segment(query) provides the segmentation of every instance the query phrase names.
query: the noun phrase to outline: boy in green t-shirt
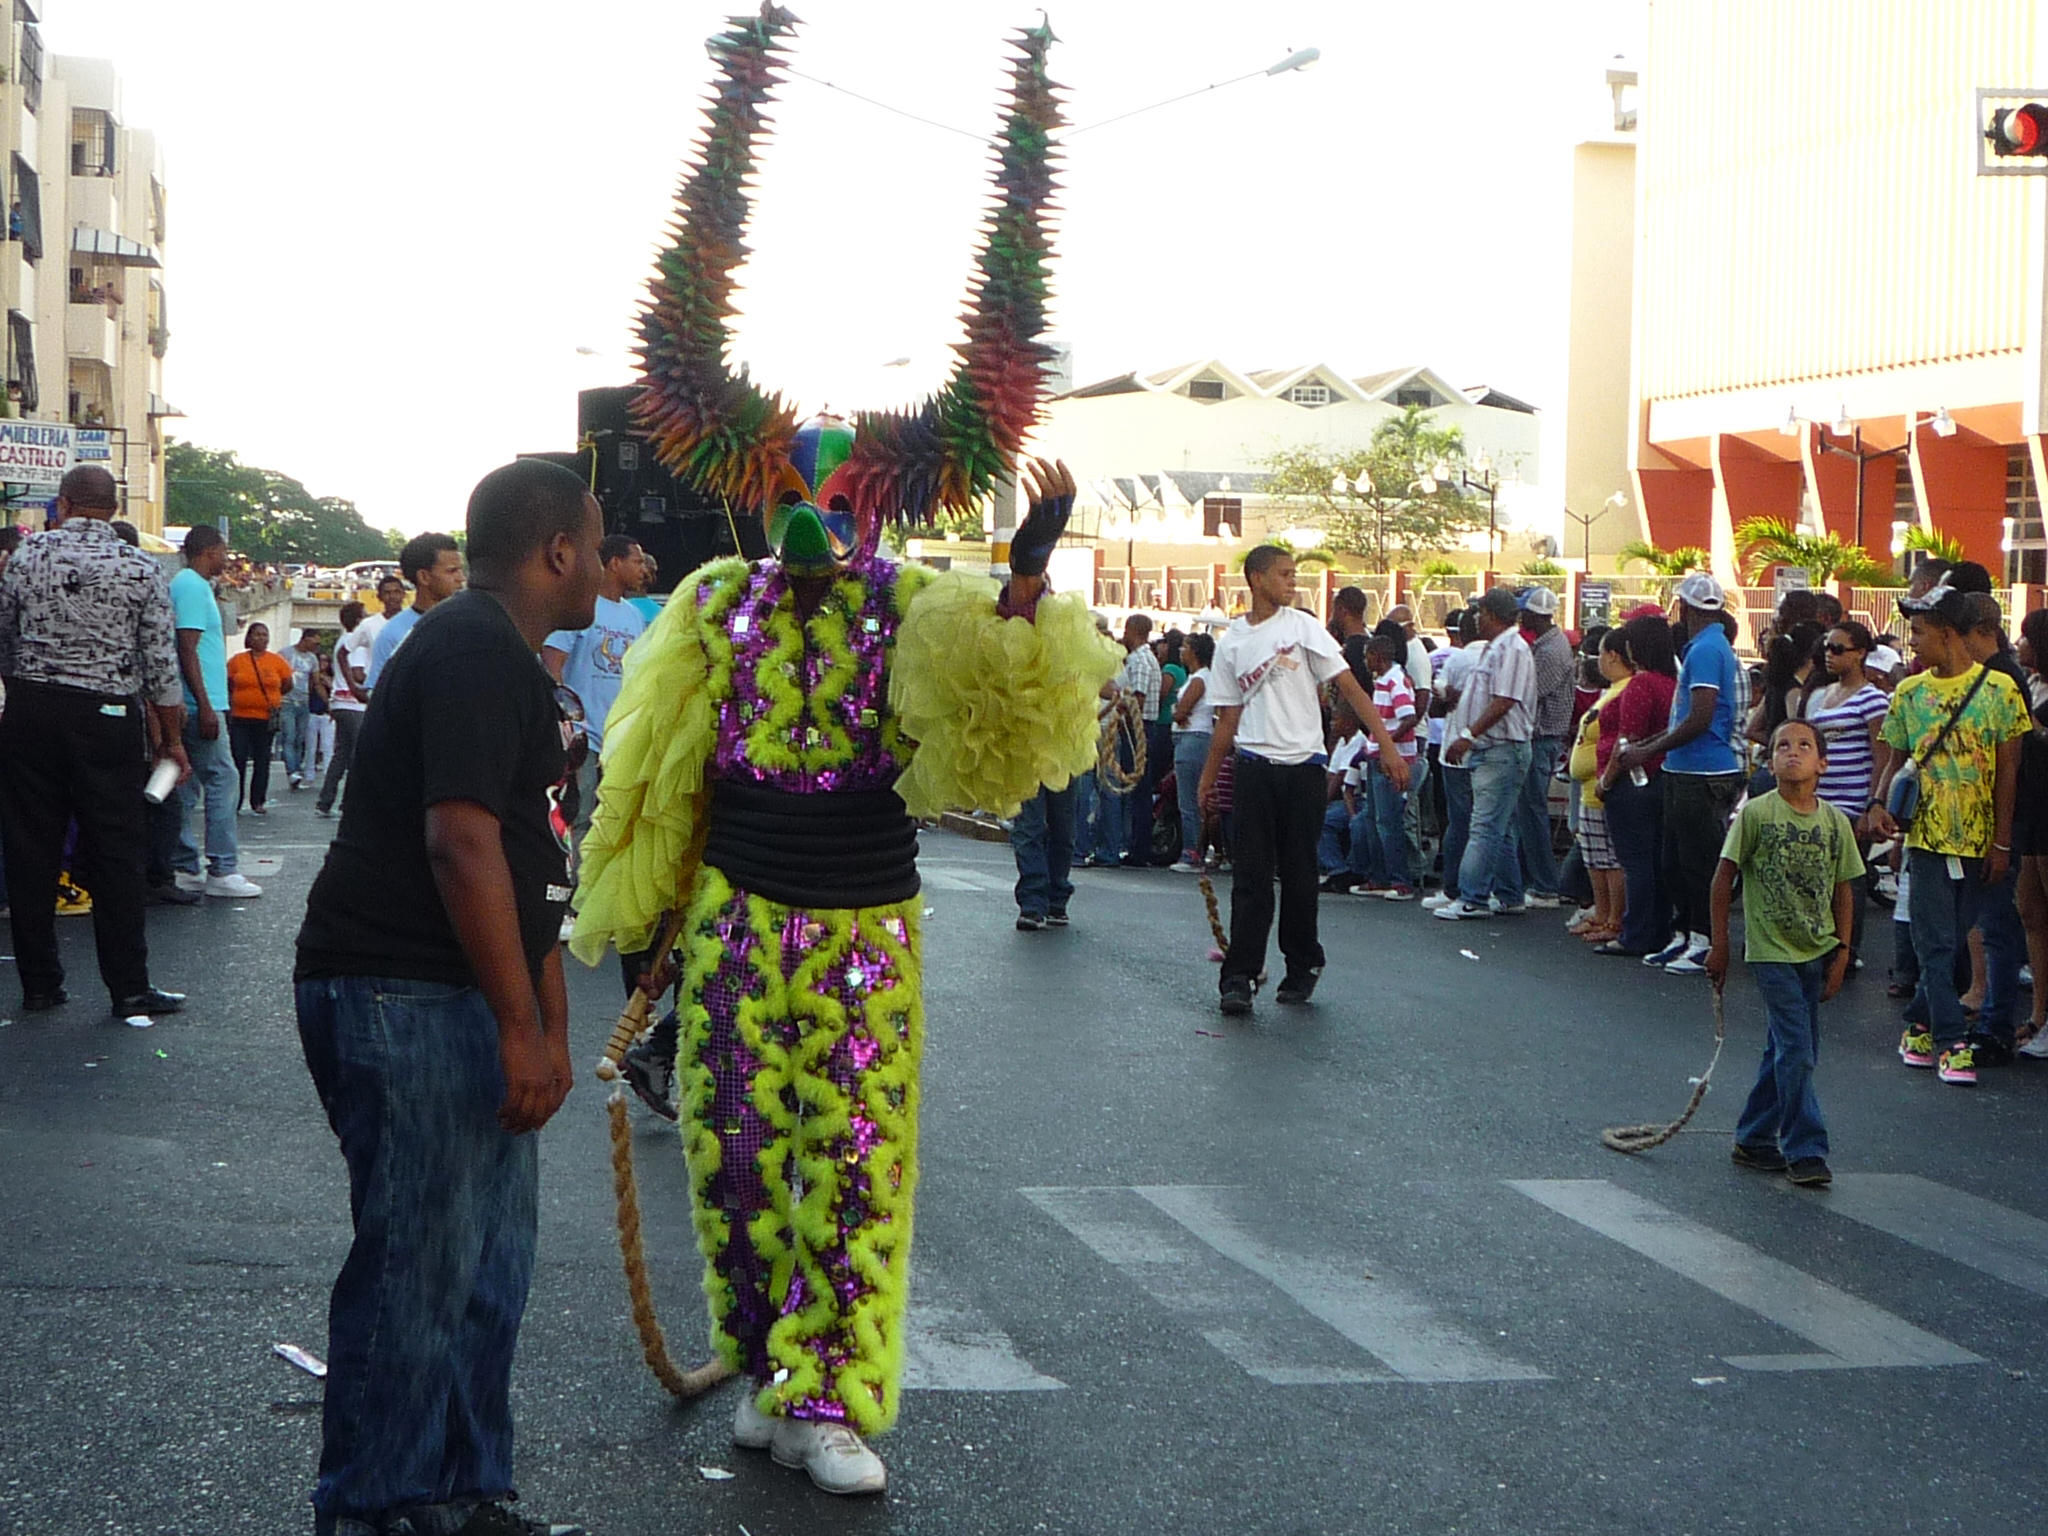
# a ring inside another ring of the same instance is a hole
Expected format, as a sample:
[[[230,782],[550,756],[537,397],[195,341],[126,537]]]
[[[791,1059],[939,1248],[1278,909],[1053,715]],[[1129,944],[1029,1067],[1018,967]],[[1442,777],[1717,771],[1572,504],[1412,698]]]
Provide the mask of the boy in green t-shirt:
[[[1830,1182],[1827,1133],[1812,1082],[1818,1049],[1819,1005],[1839,992],[1850,964],[1855,882],[1865,872],[1852,827],[1844,813],[1818,798],[1817,787],[1827,757],[1823,740],[1808,721],[1788,719],[1771,736],[1771,765],[1778,787],[1747,802],[1729,826],[1712,890],[1712,945],[1704,966],[1717,990],[1724,985],[1729,961],[1729,915],[1737,873],[1744,878],[1745,957],[1765,1003],[1769,1031],[1757,1079],[1738,1123],[1732,1157],[1739,1166],[1786,1174],[1793,1183],[1823,1187]]]

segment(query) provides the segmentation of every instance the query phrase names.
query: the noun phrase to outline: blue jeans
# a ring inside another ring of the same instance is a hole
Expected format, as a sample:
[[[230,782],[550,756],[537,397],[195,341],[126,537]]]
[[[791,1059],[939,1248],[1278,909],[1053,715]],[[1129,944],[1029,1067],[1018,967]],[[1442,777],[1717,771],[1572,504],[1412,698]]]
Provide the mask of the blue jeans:
[[[1440,763],[1439,773],[1445,801],[1445,826],[1441,848],[1444,895],[1456,898],[1462,895],[1460,888],[1460,869],[1467,844],[1472,810],[1471,773],[1461,766]]]
[[[186,874],[200,873],[200,854],[191,837],[190,816],[203,795],[204,809],[206,873],[225,877],[238,869],[237,801],[241,790],[223,713],[220,734],[213,742],[200,738],[195,721],[188,716],[182,738],[194,771],[178,791],[183,812],[175,868]]]
[[[1625,881],[1625,916],[1617,944],[1625,951],[1645,955],[1664,948],[1672,936],[1672,912],[1663,884],[1661,863],[1663,774],[1650,773],[1647,785],[1639,787],[1624,774],[1604,796],[1611,841]]]
[[[1072,784],[1058,792],[1042,786],[1032,798],[1023,802],[1012,822],[1010,840],[1018,872],[1015,895],[1019,913],[1038,917],[1066,911],[1074,890],[1069,875],[1073,858],[1075,831],[1075,794]]]
[[[1173,760],[1182,833],[1181,847],[1184,854],[1191,851],[1198,853],[1202,846],[1203,815],[1199,802],[1199,784],[1211,743],[1211,732],[1190,730],[1177,733],[1173,738]]]
[[[2012,874],[1989,886],[1982,879],[1984,860],[1961,857],[1962,879],[1949,878],[1947,856],[1909,847],[1911,934],[1920,969],[1915,995],[1905,1014],[1907,1020],[1928,1026],[1937,1049],[1973,1038],[1955,984],[1957,953],[1972,929],[1983,925],[1986,937],[1987,994],[1974,1039],[1993,1042],[2010,1052],[2014,1038],[2013,1002],[2017,996],[2019,953],[2010,945],[1992,943],[2014,903]],[[1989,1006],[1993,999],[2003,999],[2002,1018]]]
[[[355,1238],[331,1293],[322,1454],[312,1504],[323,1521],[345,1516],[374,1524],[389,1513],[423,1506],[422,1531],[461,1523],[465,1506],[512,1492],[513,1429],[508,1395],[512,1361],[534,1263],[537,1208],[537,1136],[506,1134],[496,1122],[504,1091],[496,1022],[477,989],[405,980],[352,977],[299,982],[294,993],[303,1053],[348,1167]]]
[[[1828,1136],[1812,1082],[1818,1054],[1820,1009],[1827,959],[1796,963],[1752,962],[1750,969],[1767,1011],[1767,1038],[1756,1082],[1740,1116],[1734,1137],[1739,1144],[1760,1148],[1777,1148],[1788,1161],[1828,1156]]]
[[[309,741],[310,712],[307,703],[302,699],[295,702],[289,696],[281,710],[279,737],[287,777],[292,779],[301,778],[305,766]]]
[[[1406,829],[1407,809],[1416,787],[1412,780],[1409,791],[1396,791],[1390,778],[1375,765],[1368,776],[1372,818],[1376,832],[1375,845],[1377,867],[1372,877],[1376,883],[1392,886],[1413,886],[1413,877],[1409,862]]]
[[[1554,851],[1548,802],[1550,785],[1558,764],[1562,745],[1560,737],[1534,737],[1530,744],[1530,760],[1517,811],[1517,832],[1520,862],[1519,872],[1530,892],[1553,897],[1559,893],[1560,876]]]
[[[1332,875],[1350,870],[1363,876],[1363,868],[1352,865],[1356,845],[1352,835],[1354,819],[1343,798],[1328,801],[1324,809],[1318,845],[1318,866],[1323,875]]]
[[[1074,805],[1074,842],[1072,858],[1077,864],[1093,856],[1096,846],[1095,829],[1098,807],[1098,800],[1095,771],[1091,770],[1076,776],[1070,784]]]
[[[1467,902],[1483,903],[1491,892],[1506,906],[1520,905],[1523,893],[1514,827],[1515,814],[1528,770],[1530,751],[1528,742],[1505,742],[1471,749],[1464,759],[1470,778],[1471,809],[1470,824],[1458,878],[1460,892]]]
[[[1424,860],[1424,808],[1432,803],[1428,788],[1428,780],[1433,770],[1425,750],[1419,752],[1410,763],[1411,778],[1405,814],[1404,835],[1406,843],[1406,863],[1410,873],[1410,883],[1419,887],[1428,870]]]

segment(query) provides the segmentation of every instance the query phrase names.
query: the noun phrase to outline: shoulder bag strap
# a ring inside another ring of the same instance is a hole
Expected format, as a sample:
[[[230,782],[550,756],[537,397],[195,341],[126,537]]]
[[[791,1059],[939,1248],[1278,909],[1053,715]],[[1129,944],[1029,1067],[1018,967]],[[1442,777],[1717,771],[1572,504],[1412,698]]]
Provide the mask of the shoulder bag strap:
[[[1951,732],[1982,686],[1990,671],[1988,667],[1980,664],[1979,674],[1926,750],[1919,756],[1918,761],[1924,764],[1942,748]]]

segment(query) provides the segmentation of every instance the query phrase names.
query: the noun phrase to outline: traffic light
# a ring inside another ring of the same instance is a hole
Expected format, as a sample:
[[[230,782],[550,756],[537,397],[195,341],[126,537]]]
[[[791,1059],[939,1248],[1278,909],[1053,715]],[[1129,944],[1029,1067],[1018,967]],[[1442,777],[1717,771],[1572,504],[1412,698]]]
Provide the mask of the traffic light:
[[[2043,159],[2048,161],[2048,103],[2029,102],[2018,106],[1994,111],[1984,135],[1995,157]]]

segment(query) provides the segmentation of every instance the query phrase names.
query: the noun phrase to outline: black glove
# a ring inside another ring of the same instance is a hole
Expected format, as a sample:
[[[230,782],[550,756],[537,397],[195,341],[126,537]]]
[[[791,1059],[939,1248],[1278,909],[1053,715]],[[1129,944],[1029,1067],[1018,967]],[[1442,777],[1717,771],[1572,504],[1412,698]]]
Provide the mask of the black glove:
[[[1035,577],[1045,575],[1051,552],[1065,532],[1072,513],[1075,498],[1071,495],[1059,495],[1031,503],[1025,520],[1013,535],[1010,554],[1010,568],[1014,574]]]

